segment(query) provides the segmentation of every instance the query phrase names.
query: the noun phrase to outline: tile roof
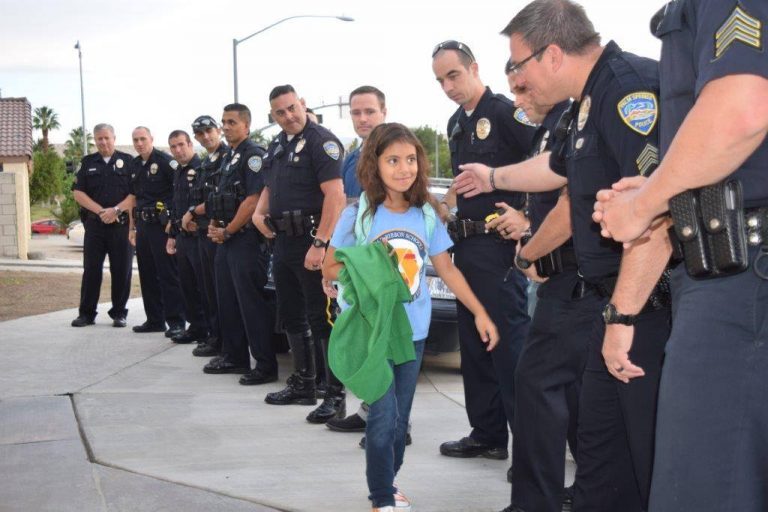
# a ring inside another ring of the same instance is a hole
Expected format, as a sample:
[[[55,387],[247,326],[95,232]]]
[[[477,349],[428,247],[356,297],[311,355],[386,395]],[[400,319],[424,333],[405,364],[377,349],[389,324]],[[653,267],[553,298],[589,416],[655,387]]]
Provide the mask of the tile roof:
[[[32,147],[33,143],[32,132],[32,120],[31,105],[26,98],[0,98],[0,157],[9,157],[32,156]]]

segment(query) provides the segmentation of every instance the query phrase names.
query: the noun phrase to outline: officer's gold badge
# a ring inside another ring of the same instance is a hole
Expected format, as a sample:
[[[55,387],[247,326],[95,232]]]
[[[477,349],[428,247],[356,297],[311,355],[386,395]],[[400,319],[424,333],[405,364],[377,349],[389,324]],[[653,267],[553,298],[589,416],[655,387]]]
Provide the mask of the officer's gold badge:
[[[158,170],[158,166],[156,163],[152,163],[150,167],[150,173],[153,175],[157,174]]]
[[[123,168],[124,164],[124,162],[122,159],[118,159],[115,164],[116,168],[120,169]]]
[[[294,153],[298,153],[301,152],[304,147],[305,147],[306,141],[304,138],[301,138],[296,144]]]
[[[196,173],[196,171],[192,168],[190,168],[187,172],[187,180],[190,182],[194,181]]]
[[[591,106],[591,97],[588,95],[582,99],[579,110],[577,121],[577,128],[580,132],[583,129],[588,119],[589,113]]]
[[[720,27],[715,34],[715,59],[719,58],[731,45],[737,41],[759,50],[762,50],[762,24],[760,20],[748,14],[742,7],[737,4],[727,19]]]
[[[476,131],[477,137],[481,140],[485,140],[489,135],[491,131],[491,123],[489,119],[485,118],[482,118],[477,121],[476,127]]]

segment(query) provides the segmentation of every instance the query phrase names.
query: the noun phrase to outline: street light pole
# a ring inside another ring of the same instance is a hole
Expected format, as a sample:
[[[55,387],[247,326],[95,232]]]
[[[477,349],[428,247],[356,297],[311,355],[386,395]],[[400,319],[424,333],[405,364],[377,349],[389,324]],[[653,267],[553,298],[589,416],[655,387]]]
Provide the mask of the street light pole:
[[[237,46],[242,43],[255,36],[279,24],[292,19],[301,18],[334,18],[342,21],[349,22],[354,21],[352,17],[344,16],[316,15],[293,15],[279,20],[257,31],[242,39],[233,38],[233,70],[234,92],[234,102],[237,103],[239,98],[238,91],[237,49]]]
[[[78,50],[79,64],[80,78],[81,100],[81,116],[82,126],[81,124],[83,143],[83,156],[88,155],[87,140],[85,122],[84,99],[83,75],[82,66],[82,54],[79,39],[74,47],[74,48]]]

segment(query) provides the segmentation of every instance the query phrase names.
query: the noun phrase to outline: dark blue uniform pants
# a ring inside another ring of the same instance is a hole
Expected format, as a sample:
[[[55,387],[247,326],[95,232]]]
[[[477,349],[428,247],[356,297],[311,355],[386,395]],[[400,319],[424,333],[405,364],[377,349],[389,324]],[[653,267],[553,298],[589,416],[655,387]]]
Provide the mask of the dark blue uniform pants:
[[[276,287],[279,318],[285,330],[291,334],[301,334],[311,328],[315,340],[329,339],[331,326],[328,315],[328,299],[322,288],[322,275],[320,271],[310,271],[304,268],[304,259],[313,239],[308,235],[295,237],[280,234],[275,240],[273,266],[273,275]],[[317,350],[322,350],[318,345]]]
[[[588,349],[586,336],[600,311],[602,300],[593,292],[581,297],[571,298],[579,283],[576,271],[569,271],[552,277],[539,287],[537,304],[528,337],[521,353],[515,376],[515,414],[513,434],[513,458],[512,503],[528,512],[559,512],[562,507],[562,495],[564,482],[566,439],[573,455],[577,455],[576,429],[578,418],[578,402],[582,376],[586,363]]]
[[[79,310],[79,315],[92,319],[96,316],[103,275],[103,267],[105,256],[109,256],[111,280],[111,293],[112,307],[108,313],[110,317],[127,316],[126,304],[130,294],[130,287],[132,272],[133,248],[128,239],[128,225],[115,223],[108,225],[94,218],[89,217],[85,223],[83,274],[81,288],[81,296]]]
[[[202,266],[199,249],[199,241],[197,235],[187,235],[180,233],[176,239],[176,253],[180,283],[184,302],[184,308],[186,320],[190,324],[189,329],[196,333],[207,334],[209,330],[204,304],[205,300],[204,288],[202,281]]]
[[[506,275],[513,262],[515,253],[513,244],[502,243],[495,237],[482,235],[462,240],[455,245],[454,262],[466,278],[471,288],[486,309],[499,330],[500,340],[496,348],[489,353],[477,333],[472,313],[461,304],[457,304],[459,334],[461,354],[461,369],[464,383],[466,410],[472,430],[470,436],[476,441],[495,447],[507,447],[509,431],[512,427],[514,415],[514,375],[520,351],[528,333],[530,319],[527,313],[526,278],[515,270]]]
[[[645,375],[631,380],[629,384],[622,383],[608,373],[601,353],[605,327],[599,312],[595,312],[593,327],[586,335],[590,337],[587,365],[583,377],[579,413],[576,489],[573,512],[640,512],[647,509],[653,461],[657,395],[665,345],[669,335],[671,314],[668,308],[639,315],[629,356],[631,361],[645,370]],[[604,299],[601,306],[608,302]]]
[[[220,339],[220,327],[217,298],[216,293],[214,265],[216,252],[218,245],[207,238],[207,230],[203,231],[198,230],[198,247],[201,264],[201,279],[205,295],[205,299],[203,303],[206,311],[206,315],[211,337]]]
[[[650,506],[651,512],[674,512],[690,510],[700,512],[763,512],[768,510],[768,368],[768,282],[758,277],[751,268],[736,276],[697,281],[690,279],[681,264],[673,273],[673,328],[668,345],[659,398],[656,455]],[[758,264],[764,273],[768,271],[768,257]],[[753,249],[750,253],[754,261],[757,251]]]
[[[256,368],[267,374],[277,374],[277,361],[271,342],[272,329],[269,312],[264,295],[264,287],[267,281],[267,256],[262,241],[254,228],[237,233],[217,248],[215,259],[216,286],[221,326],[222,344],[222,353],[239,366],[250,367],[249,346],[256,363]]]
[[[184,324],[182,297],[178,275],[176,258],[166,253],[167,234],[159,223],[149,223],[137,218],[136,250],[143,303],[148,322],[155,325],[162,325],[166,322],[170,325]]]

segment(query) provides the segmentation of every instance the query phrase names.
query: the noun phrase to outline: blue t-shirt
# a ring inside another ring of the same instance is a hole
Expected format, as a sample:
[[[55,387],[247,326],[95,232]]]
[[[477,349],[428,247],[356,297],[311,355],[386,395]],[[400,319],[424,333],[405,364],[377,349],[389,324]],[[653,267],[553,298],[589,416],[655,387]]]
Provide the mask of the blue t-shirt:
[[[362,192],[362,188],[357,178],[356,171],[357,164],[361,153],[361,148],[358,147],[347,155],[343,163],[342,172],[342,176],[345,193],[347,197],[359,197]]]
[[[431,299],[425,279],[427,256],[434,256],[447,250],[453,245],[445,226],[441,221],[437,220],[431,239],[425,243],[427,236],[425,219],[421,208],[412,207],[402,213],[394,213],[383,206],[379,205],[374,216],[367,242],[385,240],[395,248],[400,264],[399,269],[411,292],[412,301],[404,305],[413,331],[413,340],[425,339],[428,333],[431,316]],[[342,213],[329,244],[335,248],[355,246],[354,225],[358,209],[357,205],[349,205]],[[340,299],[339,305],[345,310],[346,304]]]

